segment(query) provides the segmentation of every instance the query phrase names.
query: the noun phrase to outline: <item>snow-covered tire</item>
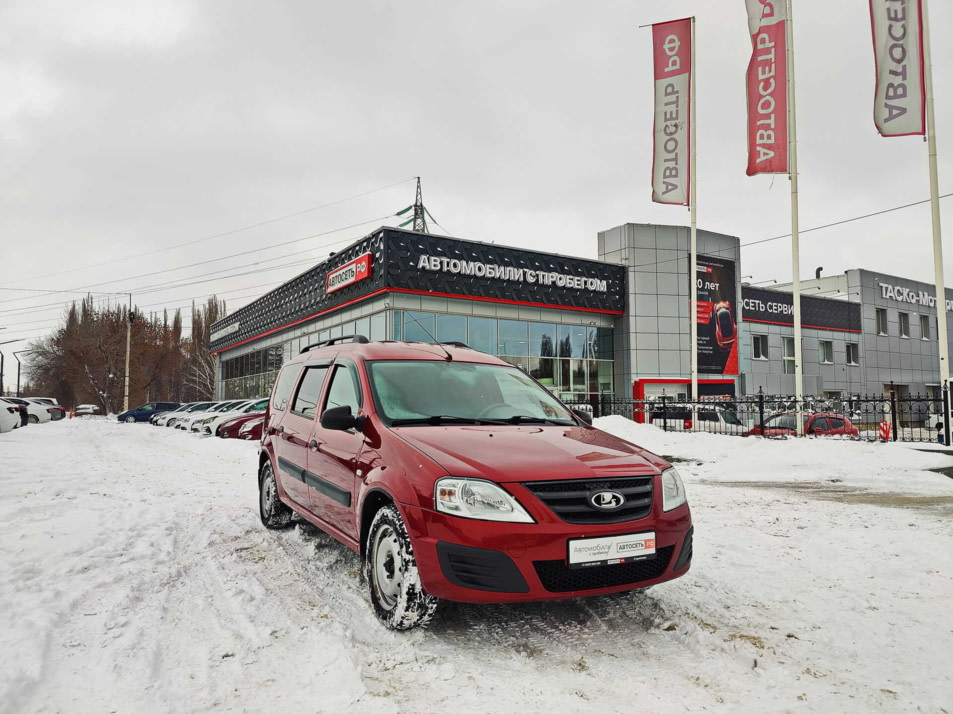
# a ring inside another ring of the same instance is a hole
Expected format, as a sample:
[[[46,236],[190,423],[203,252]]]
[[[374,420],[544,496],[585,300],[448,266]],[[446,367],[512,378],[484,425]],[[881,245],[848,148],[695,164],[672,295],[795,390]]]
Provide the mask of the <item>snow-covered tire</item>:
[[[280,500],[273,470],[270,460],[266,460],[262,465],[260,472],[259,485],[259,507],[261,521],[266,528],[275,530],[285,528],[290,524],[293,514],[291,509]]]
[[[365,551],[364,569],[372,605],[379,620],[390,629],[403,631],[426,624],[432,619],[439,600],[425,592],[421,584],[410,538],[397,508],[392,505],[385,505],[375,515],[369,529]]]
[[[127,416],[124,420],[127,424],[135,423],[136,421],[135,417],[130,415],[131,416]]]
[[[39,418],[35,415],[30,415],[29,414],[28,419],[29,424],[38,424],[39,422]]]

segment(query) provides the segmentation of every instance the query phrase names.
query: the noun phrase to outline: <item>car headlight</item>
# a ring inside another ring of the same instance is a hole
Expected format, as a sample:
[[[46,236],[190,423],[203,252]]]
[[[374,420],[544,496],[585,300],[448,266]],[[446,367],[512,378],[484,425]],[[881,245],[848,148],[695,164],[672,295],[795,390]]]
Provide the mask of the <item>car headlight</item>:
[[[495,484],[488,481],[450,477],[439,479],[435,485],[435,504],[438,511],[452,515],[474,519],[523,523],[531,523],[535,522],[514,497]]]
[[[663,496],[663,511],[668,512],[688,502],[683,482],[675,468],[669,468],[661,473]]]

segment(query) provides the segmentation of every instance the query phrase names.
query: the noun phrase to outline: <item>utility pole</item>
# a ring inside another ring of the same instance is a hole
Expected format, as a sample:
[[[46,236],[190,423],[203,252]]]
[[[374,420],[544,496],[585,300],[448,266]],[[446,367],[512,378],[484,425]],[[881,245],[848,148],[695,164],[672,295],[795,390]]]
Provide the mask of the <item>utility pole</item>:
[[[417,177],[416,197],[414,207],[413,230],[416,232],[429,233],[425,215],[425,210],[422,199],[421,178]]]
[[[123,411],[129,410],[129,384],[130,380],[129,376],[130,366],[131,336],[131,327],[135,320],[135,314],[132,309],[132,297],[129,292],[129,303],[127,327],[127,335],[126,348],[125,365],[124,394]]]

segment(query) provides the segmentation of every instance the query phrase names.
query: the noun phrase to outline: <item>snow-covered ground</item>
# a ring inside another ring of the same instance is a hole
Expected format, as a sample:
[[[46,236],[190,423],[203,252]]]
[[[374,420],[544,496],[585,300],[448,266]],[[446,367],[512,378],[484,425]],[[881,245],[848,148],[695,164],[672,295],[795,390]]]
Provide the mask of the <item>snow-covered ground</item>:
[[[258,522],[254,444],[200,437],[141,424],[125,425],[99,418],[75,419],[0,434],[0,712],[654,712],[709,711],[792,712],[953,711],[953,480],[928,469],[953,467],[953,457],[894,444],[809,440],[770,441],[703,434],[666,433],[613,416],[596,424],[675,460],[686,481],[695,521],[694,565],[688,576],[645,592],[575,601],[515,606],[444,605],[430,628],[399,635],[379,626],[366,599],[356,555],[307,525],[274,534]]]

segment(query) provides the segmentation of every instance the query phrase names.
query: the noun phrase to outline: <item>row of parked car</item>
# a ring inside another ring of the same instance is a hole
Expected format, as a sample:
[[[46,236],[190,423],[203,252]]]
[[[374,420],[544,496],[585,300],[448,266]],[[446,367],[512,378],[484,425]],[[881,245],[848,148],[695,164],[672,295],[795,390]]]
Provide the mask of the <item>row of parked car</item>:
[[[118,415],[118,420],[125,423],[148,422],[156,426],[163,426],[205,435],[250,440],[260,440],[263,419],[268,400],[264,399],[195,402],[184,404],[168,402],[154,402],[129,410]]]
[[[64,418],[66,414],[65,410],[54,398],[38,397],[19,398],[15,397],[0,397],[0,433],[5,433],[29,424],[37,424],[60,420]]]
[[[648,422],[668,431],[703,431],[744,436],[782,437],[796,434],[796,422],[797,416],[795,411],[780,411],[766,416],[764,423],[744,424],[733,409],[718,405],[696,405],[669,403],[663,408],[649,412]],[[805,435],[859,437],[859,430],[845,414],[828,411],[817,411],[806,408],[802,413]]]

